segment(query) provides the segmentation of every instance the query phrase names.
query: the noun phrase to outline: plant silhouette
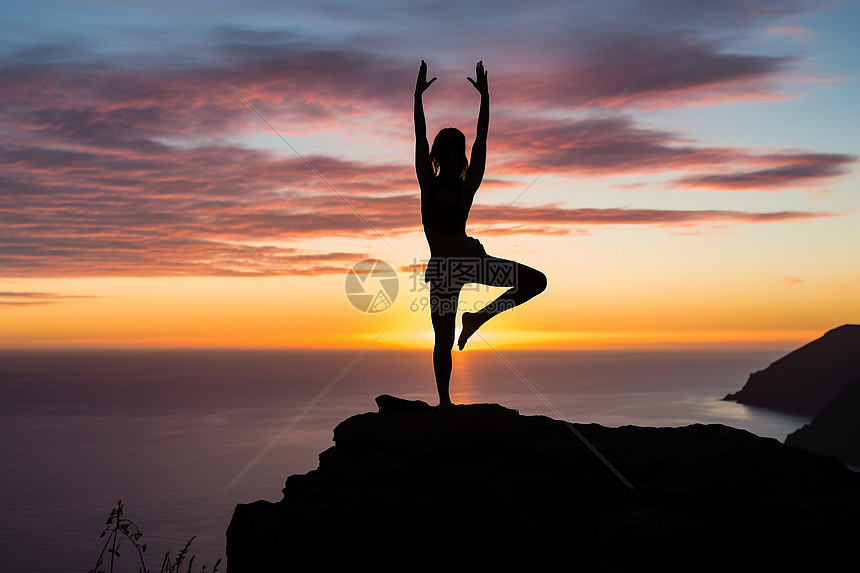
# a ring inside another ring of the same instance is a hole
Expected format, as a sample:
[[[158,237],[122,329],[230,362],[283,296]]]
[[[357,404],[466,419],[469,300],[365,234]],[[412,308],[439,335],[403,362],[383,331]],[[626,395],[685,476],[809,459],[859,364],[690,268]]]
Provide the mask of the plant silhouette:
[[[139,573],[150,573],[146,566],[144,557],[147,547],[146,543],[141,544],[140,539],[143,534],[137,525],[128,518],[123,517],[124,507],[120,499],[116,508],[112,509],[100,538],[106,538],[98,557],[95,567],[88,573],[113,573],[115,569],[115,562],[120,556],[120,546],[123,539],[130,542],[136,553],[139,563]],[[192,536],[186,543],[175,558],[171,560],[169,551],[165,554],[159,573],[179,573],[180,568],[188,555],[189,547],[196,536]],[[191,555],[188,561],[186,572],[191,573],[195,556]],[[218,559],[210,573],[216,573],[222,559]],[[107,572],[102,568],[105,564],[106,554],[109,558]],[[201,571],[206,573],[206,566],[203,564]]]

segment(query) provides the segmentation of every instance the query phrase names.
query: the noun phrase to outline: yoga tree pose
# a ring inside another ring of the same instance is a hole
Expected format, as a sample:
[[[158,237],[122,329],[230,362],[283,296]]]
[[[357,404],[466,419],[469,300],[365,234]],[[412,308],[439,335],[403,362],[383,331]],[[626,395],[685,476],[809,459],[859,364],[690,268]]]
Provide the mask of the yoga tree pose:
[[[422,95],[437,78],[427,79],[427,65],[422,59],[414,93],[414,119],[416,143],[415,166],[420,188],[422,223],[431,254],[424,280],[430,283],[430,311],[435,337],[433,353],[433,363],[441,411],[453,408],[449,392],[456,318],[460,292],[465,284],[473,283],[508,288],[504,293],[477,312],[464,312],[458,346],[461,351],[469,338],[487,321],[498,314],[523,303],[545,290],[547,282],[545,275],[539,271],[516,262],[488,255],[479,240],[466,234],[465,226],[474,197],[482,181],[486,162],[486,144],[489,121],[489,96],[486,70],[480,60],[476,66],[476,79],[467,78],[481,96],[476,137],[471,150],[471,160],[466,160],[465,135],[455,128],[443,128],[435,137],[432,149],[428,145]]]

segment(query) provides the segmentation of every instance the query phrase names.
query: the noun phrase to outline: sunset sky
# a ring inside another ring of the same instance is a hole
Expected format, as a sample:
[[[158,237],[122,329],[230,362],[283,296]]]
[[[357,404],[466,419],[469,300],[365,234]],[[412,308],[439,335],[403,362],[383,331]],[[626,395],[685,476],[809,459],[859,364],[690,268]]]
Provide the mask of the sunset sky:
[[[403,2],[102,1],[3,3],[0,47],[0,347],[350,347],[427,347],[432,339],[423,283],[414,272],[430,254],[422,232],[413,162],[412,95],[421,59],[438,79],[424,97],[429,136],[452,124],[473,138],[479,98],[467,79],[480,59],[488,70],[491,112],[486,175],[466,228],[490,253],[532,265],[548,275],[548,291],[481,330],[488,343],[507,348],[688,347],[792,347],[843,323],[860,323],[860,50],[858,2],[757,1]],[[399,271],[400,295],[389,310],[371,315],[354,309],[343,291],[348,268],[366,258],[381,259]],[[488,292],[467,292],[465,305],[479,305]]]

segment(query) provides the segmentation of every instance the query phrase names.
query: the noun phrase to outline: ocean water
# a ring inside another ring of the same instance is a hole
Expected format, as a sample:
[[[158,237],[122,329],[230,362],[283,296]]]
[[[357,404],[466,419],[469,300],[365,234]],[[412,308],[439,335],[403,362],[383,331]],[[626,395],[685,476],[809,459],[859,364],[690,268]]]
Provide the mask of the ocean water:
[[[3,461],[0,493],[0,569],[19,572],[90,571],[104,542],[99,539],[109,512],[121,498],[126,516],[137,524],[147,545],[147,567],[157,571],[165,552],[175,553],[194,535],[195,571],[225,556],[225,532],[235,505],[260,499],[279,500],[286,476],[315,469],[318,454],[332,445],[332,428],[349,415],[376,410],[373,398],[384,393],[436,403],[430,352],[371,350],[351,366],[359,351],[7,351],[0,353],[0,457]],[[679,426],[694,423],[722,423],[780,440],[809,420],[719,400],[742,387],[750,373],[764,368],[786,352],[609,352],[516,352],[469,351],[455,354],[452,396],[457,403],[497,402],[526,414],[543,414],[575,422],[620,425]],[[125,544],[116,571],[138,571],[131,545]]]

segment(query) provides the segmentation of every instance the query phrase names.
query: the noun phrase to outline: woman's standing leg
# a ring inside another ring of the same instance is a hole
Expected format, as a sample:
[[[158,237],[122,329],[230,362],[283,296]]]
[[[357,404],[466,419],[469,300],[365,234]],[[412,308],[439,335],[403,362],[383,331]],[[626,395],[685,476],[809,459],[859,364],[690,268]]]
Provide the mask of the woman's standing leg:
[[[449,391],[449,387],[452,368],[452,358],[451,354],[454,343],[459,288],[453,292],[444,288],[434,287],[431,282],[430,293],[430,309],[434,335],[433,364],[439,398],[440,410],[452,407]]]
[[[517,262],[490,256],[484,254],[473,282],[490,286],[509,287],[509,289],[475,313],[463,312],[463,327],[458,342],[458,346],[461,351],[469,337],[491,318],[524,303],[545,290],[547,285],[547,278],[542,272]]]

